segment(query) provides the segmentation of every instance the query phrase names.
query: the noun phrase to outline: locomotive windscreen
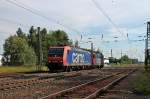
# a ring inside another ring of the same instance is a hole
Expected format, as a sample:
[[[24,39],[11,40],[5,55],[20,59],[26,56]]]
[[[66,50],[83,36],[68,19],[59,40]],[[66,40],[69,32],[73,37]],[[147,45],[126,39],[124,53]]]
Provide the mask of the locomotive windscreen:
[[[64,50],[64,48],[50,48],[49,51],[49,56],[63,56]]]

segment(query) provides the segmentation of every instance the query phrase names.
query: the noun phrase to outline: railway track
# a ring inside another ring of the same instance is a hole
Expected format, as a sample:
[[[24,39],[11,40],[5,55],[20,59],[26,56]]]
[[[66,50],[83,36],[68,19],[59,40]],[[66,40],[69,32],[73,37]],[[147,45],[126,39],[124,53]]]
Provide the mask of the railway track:
[[[62,90],[62,91],[51,94],[45,97],[40,98],[42,99],[73,99],[71,98],[76,99],[92,99],[97,97],[100,93],[105,91],[109,88],[115,84],[119,81],[126,77],[131,73],[136,70],[134,69],[132,70],[128,70],[118,73],[113,74],[103,78],[94,80],[95,81],[91,81],[87,83],[76,86],[65,90]]]
[[[80,72],[67,73],[69,72],[58,73],[54,73],[49,75],[49,74],[42,76],[44,75],[40,76],[42,75],[39,76],[39,74],[31,74],[30,76],[28,75],[22,74],[16,73],[18,74],[1,74],[0,77],[1,75],[0,82],[0,90],[6,90],[18,88],[21,88],[21,86],[23,87],[27,87],[31,85],[37,84],[45,82],[49,82],[55,79],[68,78],[74,77],[76,76],[80,76],[82,71],[78,71]],[[90,73],[92,73],[92,71],[87,72]]]
[[[44,73],[38,74],[23,74],[23,77],[18,75],[17,76],[13,75],[12,76],[15,76],[15,79],[13,78],[8,77],[8,79],[6,78],[5,77],[3,81],[1,77],[0,86],[0,98],[3,99],[21,99],[38,99],[45,96],[49,96],[49,94],[54,94],[52,93],[58,92],[65,89],[74,87],[75,86],[83,84],[87,82],[100,79],[104,77],[111,76],[112,73],[113,75],[125,70],[126,69],[111,69],[101,70],[95,69],[97,70],[88,70],[76,72],[72,72],[48,74],[42,74]],[[8,75],[10,76],[12,75]],[[61,98],[63,98],[62,96]]]
[[[73,73],[75,74],[60,75],[49,76],[37,77],[29,79],[23,79],[15,80],[1,81],[0,84],[1,88],[0,86],[0,90],[10,90],[15,89],[28,87],[33,86],[39,84],[45,83],[49,83],[53,81],[55,79],[59,79],[67,77],[69,77],[67,78],[72,77],[78,76],[81,74],[79,73]]]

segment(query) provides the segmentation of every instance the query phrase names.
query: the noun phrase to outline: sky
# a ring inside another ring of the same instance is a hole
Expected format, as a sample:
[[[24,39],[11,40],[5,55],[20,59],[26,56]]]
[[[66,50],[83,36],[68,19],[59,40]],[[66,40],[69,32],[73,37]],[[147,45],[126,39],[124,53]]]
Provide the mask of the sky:
[[[36,27],[40,26],[44,28],[45,27],[49,30],[55,30],[60,29],[66,31],[68,34],[70,39],[74,41],[78,40],[80,47],[85,48],[90,48],[90,43],[85,43],[91,40],[94,44],[94,50],[100,49],[103,53],[105,57],[110,57],[110,52],[112,48],[113,57],[120,58],[122,51],[122,56],[126,54],[131,58],[137,58],[143,61],[144,59],[144,51],[145,45],[144,41],[136,41],[138,40],[142,40],[146,34],[146,25],[147,21],[150,21],[150,0],[0,0],[0,38],[1,36],[0,43],[0,54],[4,53],[3,52],[3,45],[5,41],[10,35],[14,35],[18,27],[21,27],[22,30],[27,33],[29,29],[32,25]],[[27,10],[32,10],[37,13],[34,14]],[[21,7],[16,6],[15,3]],[[91,37],[93,39],[87,39]],[[20,8],[23,7],[27,9]],[[82,39],[80,38],[82,34]]]

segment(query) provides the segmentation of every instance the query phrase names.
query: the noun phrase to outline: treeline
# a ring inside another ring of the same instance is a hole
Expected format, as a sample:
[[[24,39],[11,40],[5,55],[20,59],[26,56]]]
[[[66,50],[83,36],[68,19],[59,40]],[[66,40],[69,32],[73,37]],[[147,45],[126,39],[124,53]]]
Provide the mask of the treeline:
[[[138,63],[138,59],[130,59],[127,55],[123,55],[121,58],[117,59],[113,57],[109,57],[109,62],[112,63],[119,64],[117,63],[122,64],[137,64]]]
[[[38,55],[41,55],[39,51],[39,50],[41,46],[42,54],[42,61],[43,65],[45,65],[47,61],[48,49],[50,46],[65,45],[72,45],[72,42],[69,38],[66,32],[65,32],[61,30],[51,31],[47,31],[47,29],[45,28],[34,28],[34,26],[31,26],[28,33],[23,32],[21,28],[18,28],[15,35],[13,35],[7,38],[3,46],[4,48],[4,56],[2,60],[3,60],[3,65],[34,65],[39,64],[39,60],[38,60],[40,56]],[[40,42],[40,47],[39,45]]]

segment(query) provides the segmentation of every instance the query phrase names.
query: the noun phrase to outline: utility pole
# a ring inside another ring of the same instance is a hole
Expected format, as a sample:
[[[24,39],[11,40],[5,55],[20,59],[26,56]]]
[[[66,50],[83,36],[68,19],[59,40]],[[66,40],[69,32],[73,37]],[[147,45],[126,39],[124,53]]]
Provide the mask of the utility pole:
[[[38,57],[38,68],[37,68],[39,72],[41,69],[43,57],[42,46],[41,42],[41,38],[40,27],[37,28],[38,34],[38,54],[39,52]]]
[[[122,57],[122,49],[121,51],[121,59]]]
[[[150,50],[150,22],[147,22],[147,30],[145,44],[145,67],[146,71],[148,68],[149,70],[148,65],[150,61],[149,62],[150,54],[149,56]]]
[[[93,42],[90,40],[93,38],[88,38],[90,41],[87,42],[91,42],[91,60],[92,60],[91,64],[93,65],[94,64],[93,61],[93,50],[94,50],[93,46]]]
[[[113,57],[112,52],[112,48],[111,51],[111,57]]]
[[[93,42],[91,42],[91,53],[92,65],[94,64],[93,61]]]

